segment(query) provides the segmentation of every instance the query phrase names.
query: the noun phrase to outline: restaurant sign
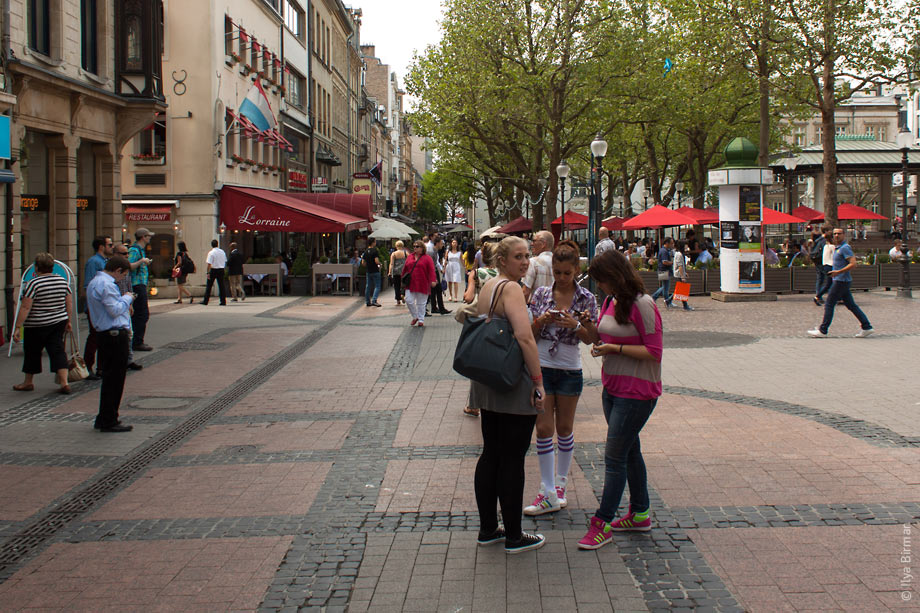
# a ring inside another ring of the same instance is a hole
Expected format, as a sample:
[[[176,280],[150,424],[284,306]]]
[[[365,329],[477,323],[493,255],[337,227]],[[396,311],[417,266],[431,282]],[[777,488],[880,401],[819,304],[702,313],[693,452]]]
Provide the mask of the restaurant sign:
[[[324,177],[314,177],[312,181],[312,192],[319,193],[324,193],[329,191],[328,179]]]
[[[278,231],[288,229],[292,223],[289,219],[284,219],[280,216],[268,217],[261,214],[254,205],[248,205],[242,215],[238,216],[238,223],[243,226],[249,227],[253,229],[273,230]]]
[[[143,222],[168,222],[171,217],[171,213],[167,211],[154,210],[150,211],[135,210],[126,212],[126,218],[128,221]]]

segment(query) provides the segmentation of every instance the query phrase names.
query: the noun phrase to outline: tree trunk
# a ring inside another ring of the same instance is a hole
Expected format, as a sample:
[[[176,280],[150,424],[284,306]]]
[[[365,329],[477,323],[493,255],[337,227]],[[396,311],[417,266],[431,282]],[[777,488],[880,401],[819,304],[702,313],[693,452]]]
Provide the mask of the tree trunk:
[[[833,73],[835,63],[829,59],[824,63],[823,74],[821,114],[822,118],[823,139],[824,205],[825,222],[836,227],[838,222],[837,215],[837,168],[835,134],[835,97]]]

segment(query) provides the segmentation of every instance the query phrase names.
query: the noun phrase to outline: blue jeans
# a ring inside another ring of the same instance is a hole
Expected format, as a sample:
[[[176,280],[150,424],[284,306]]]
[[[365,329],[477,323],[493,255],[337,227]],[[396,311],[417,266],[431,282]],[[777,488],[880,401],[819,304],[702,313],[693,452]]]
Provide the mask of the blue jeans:
[[[659,280],[659,287],[652,295],[653,300],[657,300],[659,296],[663,296],[666,302],[666,303],[670,304],[670,286],[671,280],[670,275],[667,280]]]
[[[625,487],[628,482],[630,495],[630,512],[643,512],[650,507],[646,468],[641,452],[639,434],[656,406],[657,399],[643,400],[615,397],[604,390],[602,394],[603,408],[608,427],[605,455],[605,477],[604,488],[599,509],[595,515],[607,523],[615,518]]]
[[[815,295],[821,300],[829,290],[832,282],[832,280],[828,273],[832,268],[831,266],[823,265],[818,265],[816,268],[816,288]]]
[[[824,318],[819,328],[822,333],[827,334],[830,325],[833,319],[835,306],[838,302],[842,302],[853,314],[859,321],[863,330],[871,329],[872,327],[868,319],[855,302],[850,290],[851,282],[839,281],[833,281],[825,303]]]
[[[365,292],[366,300],[366,304],[376,303],[380,291],[381,283],[381,273],[379,272],[367,273],[366,276],[366,288]]]

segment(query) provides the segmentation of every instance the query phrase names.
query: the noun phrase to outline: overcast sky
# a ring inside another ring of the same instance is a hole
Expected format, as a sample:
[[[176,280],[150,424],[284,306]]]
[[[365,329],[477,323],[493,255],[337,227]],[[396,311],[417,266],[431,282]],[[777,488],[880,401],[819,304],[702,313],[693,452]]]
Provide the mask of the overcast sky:
[[[421,51],[428,45],[435,43],[440,39],[438,21],[441,15],[441,0],[401,0],[397,2],[390,0],[354,0],[345,3],[362,10],[361,43],[376,45],[376,55],[398,75],[400,86],[404,85],[408,67],[416,50]]]

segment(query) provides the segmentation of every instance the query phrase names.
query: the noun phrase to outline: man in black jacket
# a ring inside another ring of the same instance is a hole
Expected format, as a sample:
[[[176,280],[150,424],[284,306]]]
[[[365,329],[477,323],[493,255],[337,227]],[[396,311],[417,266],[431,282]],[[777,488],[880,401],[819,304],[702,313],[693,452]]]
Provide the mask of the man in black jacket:
[[[245,258],[241,252],[237,249],[237,244],[234,242],[230,244],[230,253],[228,257],[228,272],[231,301],[238,301],[237,296],[244,302],[246,296],[242,284],[243,267]]]

